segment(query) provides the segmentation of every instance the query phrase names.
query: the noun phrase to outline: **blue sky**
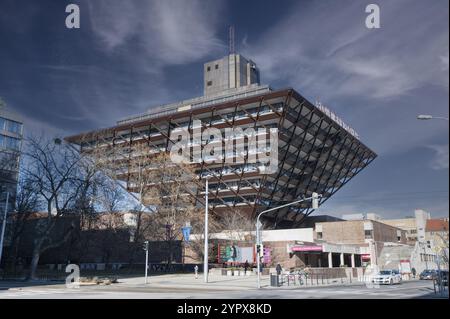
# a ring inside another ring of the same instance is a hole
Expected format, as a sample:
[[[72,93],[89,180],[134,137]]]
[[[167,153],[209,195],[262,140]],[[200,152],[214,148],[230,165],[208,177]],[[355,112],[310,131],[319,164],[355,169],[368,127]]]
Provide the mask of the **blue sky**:
[[[381,29],[365,28],[365,7],[371,1],[236,1],[186,1],[143,1],[95,0],[63,1],[1,0],[0,7],[0,95],[10,107],[22,115],[25,120],[27,132],[65,136],[82,131],[113,125],[117,119],[148,110],[151,106],[202,95],[202,63],[227,54],[228,25],[235,25],[238,51],[256,62],[261,70],[262,82],[276,88],[292,87],[313,102],[318,98],[359,132],[363,142],[380,155],[376,160],[321,207],[321,213],[339,216],[346,213],[373,212],[389,218],[413,215],[415,208],[423,208],[435,216],[448,216],[449,153],[447,121],[418,122],[415,118],[420,113],[449,116],[449,21],[447,0],[420,1],[412,0],[376,1],[381,11]],[[71,30],[65,28],[65,6],[70,3],[79,4],[81,12],[81,29]]]

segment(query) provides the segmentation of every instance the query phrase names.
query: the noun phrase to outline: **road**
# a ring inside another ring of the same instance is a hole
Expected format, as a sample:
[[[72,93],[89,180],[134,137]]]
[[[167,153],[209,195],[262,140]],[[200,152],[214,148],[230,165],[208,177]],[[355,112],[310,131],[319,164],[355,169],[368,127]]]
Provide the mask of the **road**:
[[[436,298],[433,289],[433,284],[429,281],[409,281],[399,285],[387,286],[381,286],[377,288],[369,288],[364,285],[359,285],[292,288],[288,289],[276,288],[233,290],[228,289],[224,290],[218,289],[208,290],[204,288],[184,288],[140,286],[131,287],[118,284],[107,286],[85,286],[70,289],[60,284],[52,285],[24,286],[20,287],[17,283],[10,283],[0,282],[0,299],[12,298],[39,299],[229,299],[306,299],[310,298],[329,299],[399,299],[422,298]]]

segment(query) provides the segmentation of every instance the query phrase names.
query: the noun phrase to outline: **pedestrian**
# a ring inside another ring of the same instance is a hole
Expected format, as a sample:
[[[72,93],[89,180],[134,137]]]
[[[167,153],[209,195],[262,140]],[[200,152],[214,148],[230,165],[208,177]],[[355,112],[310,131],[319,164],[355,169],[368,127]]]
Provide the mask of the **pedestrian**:
[[[195,278],[198,279],[198,266],[197,264],[194,268],[195,274]]]
[[[248,267],[249,269],[249,264],[247,259],[244,264],[244,269],[246,274]]]
[[[416,269],[413,267],[411,270],[413,277],[414,278],[416,278]]]
[[[281,275],[282,269],[281,265],[278,263],[276,267],[276,269],[277,275]]]

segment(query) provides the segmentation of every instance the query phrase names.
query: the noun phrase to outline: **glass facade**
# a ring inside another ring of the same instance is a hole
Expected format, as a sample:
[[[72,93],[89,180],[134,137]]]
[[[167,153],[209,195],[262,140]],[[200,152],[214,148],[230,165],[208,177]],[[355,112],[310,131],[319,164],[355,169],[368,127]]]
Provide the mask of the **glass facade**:
[[[15,116],[7,112],[9,111],[4,112],[0,109],[0,186],[0,192],[3,199],[0,199],[0,207],[5,205],[4,201],[5,193],[9,193],[10,198],[8,210],[12,210],[16,195],[19,170],[20,154],[22,144],[23,124],[13,119]]]
[[[23,126],[21,123],[11,120],[1,117],[0,118],[0,131],[4,131],[19,135],[23,134],[22,133]]]

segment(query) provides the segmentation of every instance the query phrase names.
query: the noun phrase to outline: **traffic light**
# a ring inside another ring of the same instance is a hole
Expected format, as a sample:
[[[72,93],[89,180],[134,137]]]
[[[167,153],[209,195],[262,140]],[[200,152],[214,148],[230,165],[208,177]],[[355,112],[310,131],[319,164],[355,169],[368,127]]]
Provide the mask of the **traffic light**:
[[[319,207],[319,201],[320,195],[318,193],[314,192],[312,194],[312,208],[314,209],[318,209]]]
[[[144,251],[148,251],[149,246],[149,242],[147,241],[145,241],[143,245],[143,249]]]
[[[263,255],[263,245],[261,244],[256,244],[256,254],[258,257],[262,257]]]

